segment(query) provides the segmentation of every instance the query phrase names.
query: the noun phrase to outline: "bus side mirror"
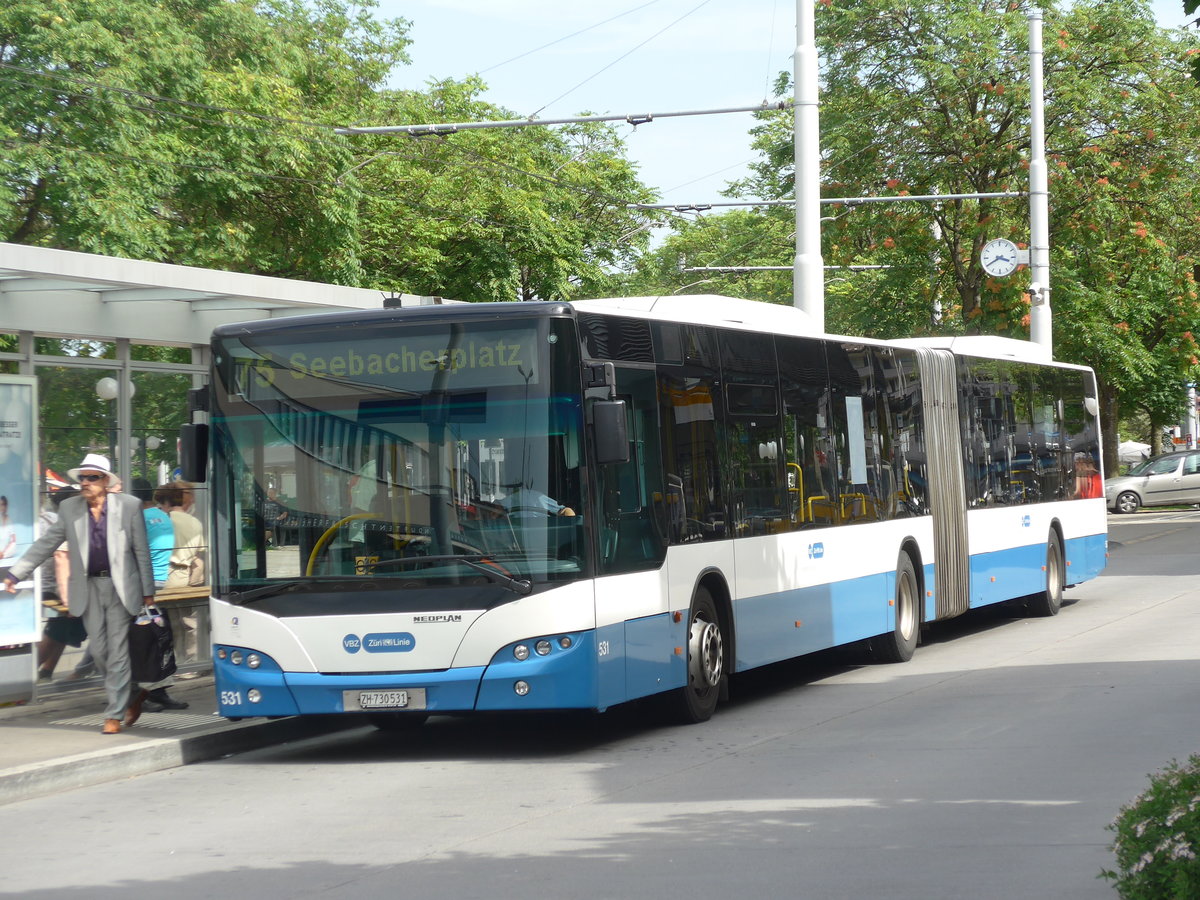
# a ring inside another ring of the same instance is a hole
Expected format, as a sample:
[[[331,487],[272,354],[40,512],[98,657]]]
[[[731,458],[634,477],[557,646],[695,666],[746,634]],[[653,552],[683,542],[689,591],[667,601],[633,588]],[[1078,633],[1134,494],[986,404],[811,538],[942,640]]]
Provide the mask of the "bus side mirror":
[[[208,454],[208,440],[209,426],[205,424],[185,424],[180,427],[180,466],[182,478],[193,483],[202,483],[206,481]]]
[[[598,400],[593,402],[592,409],[593,433],[597,464],[628,463],[630,454],[626,425],[626,403],[622,400]]]

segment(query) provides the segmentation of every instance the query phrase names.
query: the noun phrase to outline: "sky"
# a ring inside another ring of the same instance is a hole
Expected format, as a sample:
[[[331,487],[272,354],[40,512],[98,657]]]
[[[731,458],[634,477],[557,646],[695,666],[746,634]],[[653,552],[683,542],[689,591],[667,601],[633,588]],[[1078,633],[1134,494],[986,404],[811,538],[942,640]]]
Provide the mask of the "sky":
[[[409,19],[413,65],[396,70],[391,87],[423,88],[429,80],[479,73],[490,88],[484,98],[524,117],[536,112],[540,118],[561,118],[583,114],[642,114],[754,106],[770,97],[770,86],[780,71],[791,69],[795,40],[795,0],[407,0],[380,0],[380,16]],[[755,122],[750,112],[723,115],[666,119],[635,127],[619,124],[629,157],[639,165],[641,180],[658,191],[664,202],[686,203],[718,200],[727,181],[745,175],[745,164],[753,158],[748,132]]]
[[[490,88],[483,98],[525,117],[562,118],[583,114],[643,114],[753,106],[771,98],[771,86],[780,71],[791,71],[795,40],[795,0],[434,0],[379,0],[379,17],[409,19],[412,65],[398,68],[389,86],[421,90],[432,80],[480,75]],[[750,112],[660,120],[636,127],[620,124],[629,158],[637,163],[642,181],[657,191],[663,203],[682,204],[721,201],[720,191],[732,180],[744,176],[753,157],[749,132],[755,122]],[[1182,0],[1151,0],[1159,23],[1170,28],[1184,23]]]

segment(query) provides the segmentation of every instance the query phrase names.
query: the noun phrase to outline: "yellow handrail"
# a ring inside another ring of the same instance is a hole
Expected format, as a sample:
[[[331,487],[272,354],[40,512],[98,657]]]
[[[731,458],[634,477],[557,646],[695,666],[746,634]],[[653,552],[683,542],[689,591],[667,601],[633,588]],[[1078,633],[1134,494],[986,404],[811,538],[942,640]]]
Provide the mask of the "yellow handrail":
[[[358,513],[347,516],[337,521],[324,532],[315,544],[306,564],[305,575],[311,577],[317,557],[326,544],[331,540],[333,535],[345,524],[356,519],[377,518],[375,514],[369,513]]]

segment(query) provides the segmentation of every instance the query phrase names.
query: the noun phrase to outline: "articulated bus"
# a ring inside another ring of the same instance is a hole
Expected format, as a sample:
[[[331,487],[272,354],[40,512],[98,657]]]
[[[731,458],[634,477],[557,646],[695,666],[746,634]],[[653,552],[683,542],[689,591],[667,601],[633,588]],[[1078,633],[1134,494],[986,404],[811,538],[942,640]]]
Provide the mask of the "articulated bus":
[[[913,656],[923,625],[1003,602],[1040,616],[1058,612],[1065,588],[1097,576],[1106,562],[1106,532],[1095,380],[1087,368],[1052,362],[1026,342],[982,337],[889,342],[814,334],[802,311],[712,295],[535,303],[460,304],[328,314],[221,327],[214,335],[206,422],[186,427],[191,470],[208,472],[213,513],[211,626],[220,714],[229,718],[348,713],[389,729],[418,724],[431,714],[523,710],[597,710],[660,693],[672,717],[694,723],[711,717],[733,674],[832,647],[856,643],[875,660],[901,662]]]

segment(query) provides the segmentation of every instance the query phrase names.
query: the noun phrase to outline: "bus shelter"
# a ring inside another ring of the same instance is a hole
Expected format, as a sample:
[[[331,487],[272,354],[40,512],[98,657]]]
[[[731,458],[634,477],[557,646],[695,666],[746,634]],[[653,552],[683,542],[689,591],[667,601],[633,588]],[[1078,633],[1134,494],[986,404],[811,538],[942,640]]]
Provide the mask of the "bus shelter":
[[[67,474],[88,452],[108,455],[126,490],[164,485],[178,480],[178,432],[189,420],[187,392],[206,384],[210,334],[217,325],[343,310],[441,303],[441,298],[399,294],[382,295],[379,291],[4,243],[0,243],[0,379],[34,384],[37,400],[26,492],[0,485],[0,496],[6,496],[6,524],[18,538],[6,557],[10,563],[36,539],[39,520],[53,510],[53,493],[71,485]],[[0,703],[27,700],[36,693],[74,689],[89,682],[71,677],[87,646],[68,648],[52,674],[38,676],[38,643],[0,634]],[[208,663],[207,590],[201,583],[162,598],[175,624],[181,670],[203,671]],[[208,529],[205,486],[196,485],[194,513]],[[52,600],[33,598],[47,618],[63,611]]]

